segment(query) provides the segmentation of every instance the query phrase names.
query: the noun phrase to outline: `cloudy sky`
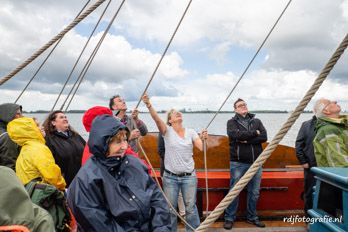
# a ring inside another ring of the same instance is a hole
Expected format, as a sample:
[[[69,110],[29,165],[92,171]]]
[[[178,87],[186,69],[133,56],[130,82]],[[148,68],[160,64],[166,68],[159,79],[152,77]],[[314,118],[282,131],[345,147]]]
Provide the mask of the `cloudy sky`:
[[[287,3],[287,0],[194,0],[170,48],[150,86],[148,92],[156,109],[181,108],[196,110],[208,109],[217,110],[231,90]],[[232,111],[232,103],[238,96],[246,100],[251,110],[292,110],[301,99],[348,31],[348,0],[293,0],[287,11],[262,49],[259,55],[223,109]],[[69,109],[86,109],[95,105],[107,105],[110,96],[120,94],[125,98],[130,109],[136,105],[189,0],[128,0],[121,10],[92,64]],[[86,2],[85,0],[33,0],[29,1],[13,0],[0,0],[0,77],[6,75],[70,23]],[[27,110],[49,110],[54,103],[80,52],[107,2],[106,2],[65,36],[60,44],[19,102]],[[314,100],[323,97],[338,100],[344,110],[348,110],[348,51],[346,51],[318,92],[307,109],[311,109]],[[41,63],[47,53],[42,56],[0,87],[1,95],[0,103],[13,102]],[[100,26],[93,37],[63,96],[66,96],[121,1],[113,0]],[[142,103],[138,109],[146,110]],[[62,97],[57,106],[64,101]]]

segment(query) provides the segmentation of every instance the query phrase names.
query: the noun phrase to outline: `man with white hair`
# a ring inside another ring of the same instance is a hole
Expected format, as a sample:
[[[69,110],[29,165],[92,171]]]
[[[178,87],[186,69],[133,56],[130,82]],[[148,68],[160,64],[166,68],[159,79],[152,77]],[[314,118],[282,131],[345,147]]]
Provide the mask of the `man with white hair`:
[[[316,126],[316,135],[313,142],[316,160],[319,167],[348,167],[348,115],[340,115],[341,107],[337,103],[337,101],[331,101],[327,99],[323,98],[316,102],[314,107],[314,111],[318,119]]]

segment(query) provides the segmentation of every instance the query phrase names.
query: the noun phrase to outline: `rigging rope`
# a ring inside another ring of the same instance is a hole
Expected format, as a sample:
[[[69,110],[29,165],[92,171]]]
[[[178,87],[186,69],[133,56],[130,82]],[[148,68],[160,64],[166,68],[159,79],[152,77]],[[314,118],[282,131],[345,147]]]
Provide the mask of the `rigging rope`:
[[[30,57],[28,59],[18,66],[11,72],[0,80],[0,86],[10,79],[20,71],[34,60],[46,50],[53,44],[63,37],[63,36],[75,26],[85,18],[98,7],[106,0],[98,0],[97,2],[84,12],[77,18],[72,22],[63,30],[57,35],[54,37],[46,44],[38,50]]]
[[[218,205],[214,210],[199,227],[195,230],[196,232],[205,231],[209,225],[213,223],[243,189],[248,183],[258,170],[265,162],[294,123],[303,111],[312,98],[324,81],[339,59],[344,52],[348,45],[348,33],[345,37],[332,56],[329,61],[319,75],[304,97],[284,124],[266,148],[251,166],[245,174],[236,184],[229,192],[226,196]]]
[[[203,140],[203,146],[204,162],[205,178],[206,194],[206,216],[208,216],[209,208],[209,194],[208,179],[208,175],[207,158],[207,141],[205,140]]]
[[[92,53],[81,72],[75,83],[64,102],[61,107],[61,111],[62,110],[67,100],[71,93],[71,92],[78,81],[78,84],[69,102],[64,111],[65,112],[67,111],[70,105],[84,78],[94,58],[99,50],[99,49],[114,21],[121,9],[124,4],[125,0],[123,0],[120,5],[103,34],[95,48]]]
[[[192,2],[192,0],[190,0],[187,5],[184,12],[181,17],[169,41],[165,49],[150,78],[142,94],[141,95],[139,100],[135,108],[136,109],[137,109],[140,103],[143,96],[146,92],[154,77],[161,63],[169,48],[186,14]],[[194,230],[194,228],[179,214],[170,202],[163,191],[163,190],[158,180],[158,178],[152,165],[143,148],[139,140],[137,140],[138,145],[142,152],[145,158],[149,164],[155,176],[155,178],[156,182],[162,193],[168,204],[173,211],[181,220],[184,224],[192,230]],[[136,123],[133,124],[136,125]]]
[[[59,94],[52,108],[51,107],[51,112],[53,111],[65,88],[67,84],[71,78],[72,75],[75,70],[76,67],[82,56],[82,55],[84,52],[92,37],[100,22],[109,6],[111,2],[111,0],[109,0],[109,1],[102,13],[98,20],[89,37],[86,42],[73,67]],[[75,86],[75,85],[71,88],[73,89]],[[68,98],[70,94],[66,97]]]
[[[206,128],[207,129],[208,129],[210,125],[216,117],[217,115],[225,104],[237,86],[238,84],[244,76],[255,59],[263,46],[266,42],[269,37],[278,23],[283,15],[290,4],[292,0],[289,0],[287,4],[276,21],[267,35],[259,47],[257,51],[251,60],[242,74],[233,88],[216,113],[208,124]],[[204,156],[205,174],[206,194],[206,214],[208,217],[209,201],[208,180],[207,161],[206,159],[207,155],[206,143],[204,143],[205,147],[204,152],[203,150]]]
[[[152,74],[150,79],[147,84],[142,94],[141,95],[139,100],[135,108],[139,108],[138,107],[141,101],[142,97],[147,91],[147,90],[153,79],[162,61],[168,50],[168,49],[172,42],[186,14],[192,2],[192,0],[190,0],[182,16],[179,21],[179,22],[172,35],[161,57],[157,65]]]
[[[274,24],[265,38],[259,47],[257,51],[253,57],[248,64],[246,68],[228,95],[224,101],[211,120],[208,124],[206,128],[207,130],[211,124],[214,120],[219,112],[220,112],[222,108],[225,104],[237,86],[248,70],[251,65],[262,48],[271,34],[278,23],[285,12],[292,1],[293,0],[289,0],[287,4]]]
[[[138,144],[146,160],[151,168],[151,170],[154,175],[156,182],[156,183],[165,199],[167,203],[174,213],[180,218],[182,222],[192,230],[194,231],[195,229],[179,214],[171,203],[170,201],[165,194],[161,185],[158,180],[158,177],[150,161],[150,160],[146,154],[145,151],[142,146],[139,140],[138,139]]]
[[[35,78],[38,73],[46,62],[51,55],[62,40],[65,35],[64,34],[55,45],[46,57],[37,70],[26,85],[15,101],[14,103],[17,103],[20,98],[26,90],[31,83]],[[90,0],[88,0],[81,10],[79,12],[75,18],[76,19],[87,6],[89,4]]]

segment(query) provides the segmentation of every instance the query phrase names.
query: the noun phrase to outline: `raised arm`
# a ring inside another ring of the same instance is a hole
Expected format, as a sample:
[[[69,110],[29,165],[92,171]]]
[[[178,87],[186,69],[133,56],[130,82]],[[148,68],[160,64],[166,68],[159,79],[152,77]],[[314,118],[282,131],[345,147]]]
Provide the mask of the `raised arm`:
[[[167,128],[166,124],[163,121],[158,115],[156,111],[150,102],[150,100],[147,94],[144,94],[142,98],[142,99],[149,111],[151,116],[155,122],[159,130],[159,132],[163,135],[165,135]]]

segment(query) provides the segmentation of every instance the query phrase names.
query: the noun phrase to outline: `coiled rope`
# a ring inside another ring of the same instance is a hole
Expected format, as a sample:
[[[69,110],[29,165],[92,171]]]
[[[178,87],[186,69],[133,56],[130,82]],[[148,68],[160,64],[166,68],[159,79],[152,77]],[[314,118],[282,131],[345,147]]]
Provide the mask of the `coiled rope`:
[[[85,18],[98,7],[106,0],[98,0],[97,2],[80,15],[63,30],[46,44],[38,50],[30,57],[28,59],[18,66],[11,72],[0,80],[0,86],[10,79],[20,71],[34,60],[46,50],[53,44],[63,37],[63,36],[75,26]]]
[[[51,55],[55,50],[58,45],[59,45],[62,40],[64,36],[63,34],[63,37],[59,39],[59,40],[51,50],[41,64],[33,75],[29,81],[23,89],[16,99],[14,103],[17,103],[18,101],[29,86],[31,83],[35,78],[43,66]],[[86,3],[76,16],[75,19],[80,15],[87,6],[89,4],[90,0],[88,0]]]
[[[256,160],[244,175],[229,192],[226,196],[218,205],[214,210],[206,219],[195,231],[198,232],[204,231],[208,228],[210,224],[214,223],[217,218],[221,215],[228,206],[243,189],[248,183],[258,170],[265,162],[267,159],[276,148],[279,143],[303,111],[324,81],[339,59],[344,52],[348,45],[348,33],[345,37],[321,72],[320,74],[308,91],[304,97],[284,124],[266,148]]]

